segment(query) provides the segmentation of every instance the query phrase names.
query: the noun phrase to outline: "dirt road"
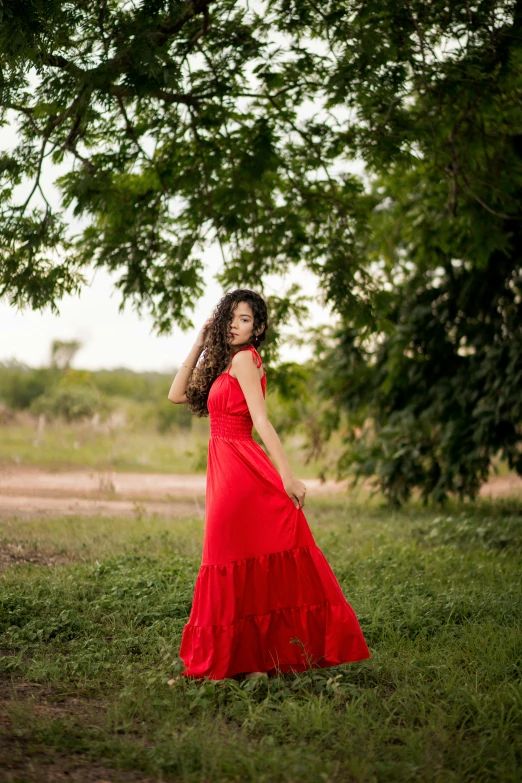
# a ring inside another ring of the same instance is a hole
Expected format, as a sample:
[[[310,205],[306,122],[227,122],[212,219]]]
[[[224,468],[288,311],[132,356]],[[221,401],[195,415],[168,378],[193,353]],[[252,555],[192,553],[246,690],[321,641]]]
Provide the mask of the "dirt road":
[[[154,474],[106,472],[83,470],[52,472],[29,466],[8,466],[0,469],[0,516],[13,516],[90,515],[126,515],[137,512],[165,514],[169,516],[204,515],[205,501],[205,474]],[[337,483],[329,481],[322,484],[318,479],[306,479],[309,496],[346,491],[346,482]]]
[[[205,476],[201,474],[154,474],[106,472],[83,470],[52,472],[29,466],[11,466],[0,468],[0,517],[15,516],[23,517],[67,515],[126,515],[136,513],[157,513],[169,516],[204,515],[205,499]],[[511,475],[507,477],[495,477],[482,487],[480,495],[484,497],[522,497],[522,478]],[[309,497],[346,492],[347,481],[339,482],[329,481],[322,483],[317,479],[305,479]]]

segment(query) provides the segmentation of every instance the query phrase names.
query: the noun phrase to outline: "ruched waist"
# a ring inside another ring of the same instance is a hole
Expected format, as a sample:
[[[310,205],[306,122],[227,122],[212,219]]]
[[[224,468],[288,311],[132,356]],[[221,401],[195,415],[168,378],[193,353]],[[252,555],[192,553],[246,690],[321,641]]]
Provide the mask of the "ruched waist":
[[[218,437],[230,439],[252,439],[252,421],[249,416],[235,415],[224,413],[215,412],[210,414],[210,437]]]

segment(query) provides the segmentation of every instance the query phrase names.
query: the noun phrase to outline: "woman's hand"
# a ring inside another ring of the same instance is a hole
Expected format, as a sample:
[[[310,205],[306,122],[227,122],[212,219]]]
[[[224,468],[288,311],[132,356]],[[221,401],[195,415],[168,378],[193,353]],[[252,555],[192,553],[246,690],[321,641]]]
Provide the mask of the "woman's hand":
[[[284,488],[287,493],[291,498],[296,508],[303,508],[306,494],[306,488],[305,484],[294,476],[291,476],[283,480]]]
[[[205,322],[201,328],[196,339],[195,343],[198,347],[203,348],[204,346],[207,333],[209,327],[213,320],[213,316],[210,316]]]

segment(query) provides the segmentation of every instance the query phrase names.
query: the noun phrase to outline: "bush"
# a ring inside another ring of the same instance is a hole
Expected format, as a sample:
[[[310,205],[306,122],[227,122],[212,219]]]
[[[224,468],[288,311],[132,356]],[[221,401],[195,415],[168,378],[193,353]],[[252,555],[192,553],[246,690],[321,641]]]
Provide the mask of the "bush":
[[[121,397],[139,402],[152,402],[162,397],[166,397],[171,384],[173,375],[156,372],[137,372],[123,368],[111,370],[99,370],[92,373],[92,379],[96,386],[104,395],[109,396]]]
[[[97,388],[90,382],[89,375],[86,371],[78,371],[69,369],[55,386],[34,400],[30,406],[30,411],[37,415],[43,413],[52,418],[60,416],[70,421],[92,416],[96,413],[108,408]]]
[[[191,429],[193,416],[186,405],[177,405],[166,400],[156,404],[156,427],[159,433],[164,433],[174,429]]]
[[[59,371],[49,368],[40,368],[34,369],[14,360],[0,363],[0,400],[13,410],[25,410],[29,409],[34,400],[44,394],[48,393],[52,387],[56,385],[61,375]]]

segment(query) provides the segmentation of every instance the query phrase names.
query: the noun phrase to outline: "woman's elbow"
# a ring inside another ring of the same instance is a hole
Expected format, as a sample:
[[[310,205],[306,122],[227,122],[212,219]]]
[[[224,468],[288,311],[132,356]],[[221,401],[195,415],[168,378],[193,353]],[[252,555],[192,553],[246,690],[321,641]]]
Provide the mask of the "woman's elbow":
[[[187,401],[185,396],[182,398],[174,398],[169,395],[168,398],[169,402],[173,403],[174,404],[182,404]]]

